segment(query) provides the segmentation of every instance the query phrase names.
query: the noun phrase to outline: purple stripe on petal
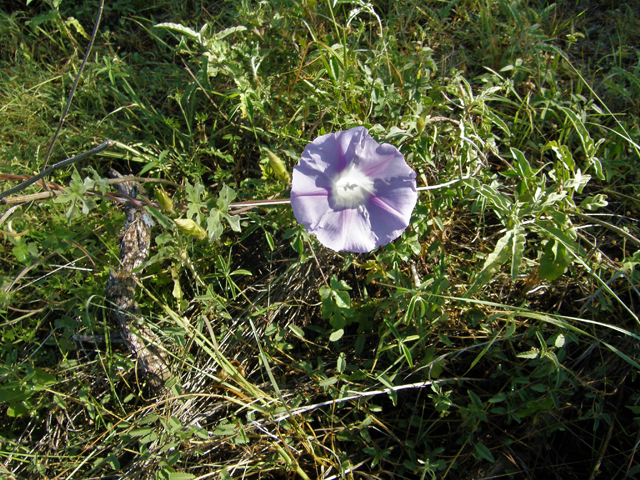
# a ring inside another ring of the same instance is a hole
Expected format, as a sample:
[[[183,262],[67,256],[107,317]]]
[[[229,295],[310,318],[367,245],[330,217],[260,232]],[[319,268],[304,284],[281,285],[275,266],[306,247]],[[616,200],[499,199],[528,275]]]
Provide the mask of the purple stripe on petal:
[[[328,197],[310,197],[304,196],[302,197],[292,197],[291,202],[293,213],[297,220],[305,226],[310,233],[313,233],[313,231],[330,209],[328,202]]]
[[[335,147],[338,154],[336,169],[337,169],[337,172],[342,172],[346,166],[347,160],[344,152],[340,143],[339,138],[337,134],[333,134],[334,139],[335,143]]]
[[[337,251],[349,251],[358,253],[362,253],[370,251],[376,247],[376,239],[371,229],[368,219],[368,215],[364,214],[356,209],[346,209],[339,211],[331,211],[326,214],[314,230],[309,232],[315,234],[320,242],[327,247]]]
[[[362,170],[364,174],[370,177],[375,177],[382,170],[388,167],[390,163],[398,156],[402,157],[397,150],[388,156],[378,163]]]
[[[395,208],[395,205],[381,197],[373,196],[369,199],[370,204],[372,204],[380,208],[386,212],[397,217],[398,219],[403,220],[406,216],[402,210],[402,208]]]

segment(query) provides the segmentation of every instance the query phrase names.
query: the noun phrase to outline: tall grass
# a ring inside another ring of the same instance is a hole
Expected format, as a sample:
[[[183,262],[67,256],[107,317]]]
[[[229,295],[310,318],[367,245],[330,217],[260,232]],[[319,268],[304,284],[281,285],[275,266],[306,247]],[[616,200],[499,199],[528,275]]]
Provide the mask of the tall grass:
[[[46,189],[36,183],[0,207],[1,261],[0,475],[9,478],[547,478],[636,478],[638,474],[638,308],[640,283],[637,71],[639,18],[635,5],[492,1],[367,1],[106,2],[102,25],[50,162],[58,162],[112,139],[115,147],[83,163],[53,173]],[[355,255],[328,251],[298,225],[287,205],[247,208],[236,202],[287,196],[287,187],[270,166],[267,150],[277,154],[291,172],[306,144],[322,134],[363,125],[376,139],[398,146],[424,186],[410,226],[396,242],[368,254]],[[38,4],[11,3],[0,12],[0,116],[0,177],[3,191],[39,171],[86,47],[98,2],[51,1]],[[156,398],[121,342],[103,297],[109,269],[119,262],[119,235],[125,220],[105,176],[110,168],[141,177],[154,223],[152,253],[144,268],[136,297],[144,319],[170,353],[174,375],[167,395]],[[176,218],[191,218],[207,231],[202,241],[176,228]],[[174,214],[160,208],[161,187],[174,205]],[[26,196],[49,191],[47,199]]]

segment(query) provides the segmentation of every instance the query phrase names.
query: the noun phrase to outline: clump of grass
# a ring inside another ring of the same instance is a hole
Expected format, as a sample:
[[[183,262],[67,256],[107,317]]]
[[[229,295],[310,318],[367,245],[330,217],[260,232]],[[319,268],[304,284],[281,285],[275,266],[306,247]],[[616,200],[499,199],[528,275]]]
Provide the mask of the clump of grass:
[[[638,270],[638,117],[635,91],[632,7],[589,7],[503,2],[228,2],[220,11],[190,10],[179,2],[153,2],[141,12],[119,3],[106,6],[104,22],[52,160],[70,157],[111,137],[118,144],[105,155],[49,177],[52,199],[3,206],[0,212],[1,245],[2,371],[0,375],[2,473],[10,479],[38,475],[49,478],[356,478],[361,475],[413,478],[540,478],[552,472],[570,478],[633,478],[637,473]],[[296,223],[288,207],[243,209],[232,202],[286,195],[286,186],[270,168],[265,149],[278,153],[290,171],[305,145],[319,134],[365,125],[376,138],[399,146],[424,186],[446,185],[422,193],[410,227],[397,242],[365,255],[336,253],[323,248]],[[1,53],[0,108],[3,118],[0,176],[7,186],[37,172],[80,61],[94,4],[63,2],[0,14],[0,30],[9,41]],[[152,207],[155,239],[137,296],[145,322],[158,333],[175,369],[168,396],[156,399],[118,338],[103,298],[109,267],[118,263],[118,234],[124,221],[104,178],[110,167],[145,178],[143,197],[154,198],[162,181],[175,213]],[[207,232],[205,241],[178,231],[173,219],[191,218]],[[606,15],[607,29],[594,29],[596,14]],[[36,184],[20,195],[43,190]]]

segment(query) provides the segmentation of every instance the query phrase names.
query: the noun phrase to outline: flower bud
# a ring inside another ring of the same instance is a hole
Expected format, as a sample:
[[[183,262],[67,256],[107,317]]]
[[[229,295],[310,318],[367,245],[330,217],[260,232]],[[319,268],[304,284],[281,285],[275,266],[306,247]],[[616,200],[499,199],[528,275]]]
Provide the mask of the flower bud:
[[[269,165],[274,172],[277,178],[284,183],[288,185],[290,182],[290,175],[286,168],[285,163],[276,155],[269,150],[265,150],[267,155],[269,159]]]
[[[175,219],[174,221],[180,232],[186,234],[193,236],[201,240],[203,240],[207,237],[207,233],[203,228],[191,219]]]
[[[421,115],[417,120],[416,125],[418,134],[420,134],[424,131],[426,124],[426,115]]]
[[[171,214],[175,213],[172,200],[168,195],[163,189],[160,188],[155,190],[155,196],[157,201],[159,205],[163,211]]]

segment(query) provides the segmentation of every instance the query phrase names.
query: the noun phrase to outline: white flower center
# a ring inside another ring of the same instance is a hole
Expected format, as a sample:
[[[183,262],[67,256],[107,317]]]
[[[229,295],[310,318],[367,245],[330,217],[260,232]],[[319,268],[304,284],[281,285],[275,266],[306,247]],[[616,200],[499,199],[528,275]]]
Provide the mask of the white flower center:
[[[333,179],[332,192],[332,199],[334,203],[334,208],[355,208],[365,203],[374,192],[374,184],[373,180],[364,174],[356,165],[351,165],[344,170]]]

